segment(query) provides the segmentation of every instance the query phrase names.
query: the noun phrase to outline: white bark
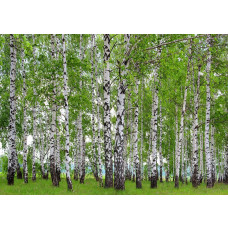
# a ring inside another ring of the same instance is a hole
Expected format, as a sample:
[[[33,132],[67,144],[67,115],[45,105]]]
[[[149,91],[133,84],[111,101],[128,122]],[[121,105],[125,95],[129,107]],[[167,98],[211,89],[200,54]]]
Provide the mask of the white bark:
[[[143,156],[142,157],[143,153],[143,108],[144,92],[144,78],[142,75],[141,91],[141,134],[140,132],[141,138],[141,146],[140,153],[141,169],[141,179],[143,180]]]
[[[37,138],[36,133],[36,117],[37,102],[36,100],[37,94],[35,82],[36,82],[36,52],[35,41],[35,37],[33,34],[33,46],[34,44],[33,50],[34,68],[34,75],[33,84],[34,82],[33,91],[34,98],[33,115],[33,144],[32,165],[32,180],[35,181],[36,179],[36,169],[35,165],[36,151]]]
[[[206,113],[205,132],[205,150],[206,158],[207,176],[207,187],[210,188],[212,187],[212,174],[211,157],[209,141],[210,120],[210,102],[211,98],[210,91],[210,80],[211,62],[211,54],[209,48],[210,50],[211,40],[211,36],[209,35],[207,35],[207,43],[208,53],[206,71],[207,75],[206,76]]]
[[[95,36],[96,35],[92,34],[91,41],[91,78],[92,96],[92,148],[93,152],[92,159],[92,168],[95,179],[98,181],[98,177],[97,162],[96,147],[96,143],[95,136],[96,138],[95,131],[95,96],[94,91],[95,93],[94,82],[94,48]]]
[[[193,170],[192,183],[193,187],[197,187],[199,184],[199,179],[198,160],[198,126],[199,128],[198,121],[198,115],[199,103],[199,99],[200,83],[201,65],[199,65],[198,68],[197,88],[195,93],[194,94],[194,118],[193,129],[194,127],[193,136],[193,161],[192,159],[193,165]]]
[[[83,142],[82,125],[82,111],[80,106],[79,115],[78,125],[79,137],[79,150],[80,148],[78,159],[79,175],[80,179],[82,175],[82,162],[83,146]],[[79,54],[80,60],[81,62],[83,58],[82,47],[82,34],[80,34],[80,45]],[[82,70],[80,65],[80,80],[79,84],[81,95],[82,93]]]
[[[110,53],[110,35],[105,33],[104,38],[104,66],[105,64],[104,71],[104,87],[103,85],[104,91],[104,140],[105,160],[105,187],[112,187],[113,185],[113,164],[112,159],[111,138],[111,131],[110,110],[110,69],[109,65]]]
[[[57,186],[59,185],[56,173],[56,107],[56,75],[52,75],[52,83],[53,87],[52,94],[52,106],[51,111],[52,117],[51,122],[50,141],[50,169],[52,181],[53,186]],[[52,60],[54,63],[55,59],[55,35],[52,34],[51,37],[51,52]]]
[[[7,178],[9,186],[14,184],[14,176],[16,168],[16,117],[16,95],[15,97],[16,89],[15,85],[16,77],[16,53],[15,40],[13,34],[10,34],[10,62],[11,60],[10,67],[10,113],[9,134],[9,143],[8,164],[8,171]]]
[[[101,103],[100,99],[98,83],[97,66],[97,57],[96,48],[96,44],[95,42],[95,47],[94,51],[95,57],[95,74],[96,84],[96,88],[97,110],[97,141],[98,155],[97,160],[98,158],[98,171],[99,181],[101,188],[103,185],[102,170],[101,153],[101,144],[100,127],[101,122],[100,119],[100,107]]]
[[[154,88],[153,107],[153,114],[152,119],[153,117],[152,142],[152,169],[151,184],[151,188],[156,188],[157,186],[157,169],[156,165],[157,155],[157,128],[158,110],[158,73],[159,67],[160,66],[156,65],[154,71],[154,84],[155,82]],[[161,50],[159,47],[157,57],[159,58],[161,54]]]
[[[66,139],[65,158],[66,174],[67,182],[69,191],[70,190],[72,190],[72,184],[70,176],[70,165],[69,146],[69,114],[68,95],[68,83],[67,68],[66,55],[65,38],[63,33],[62,37],[63,47],[63,64],[64,72],[63,70],[64,86],[64,92],[63,90],[64,95],[64,99],[65,117],[65,129]]]
[[[163,163],[162,148],[162,126],[163,128],[162,123],[162,111],[161,100],[160,103],[160,140],[159,149],[159,153],[160,169],[160,182],[163,182],[162,177]]]
[[[27,93],[26,78],[26,74],[24,66],[24,62],[25,62],[24,58],[25,58],[24,54],[24,50],[22,47],[22,52],[21,56],[22,60],[22,68],[23,86],[23,99],[24,103],[23,112],[23,169],[24,183],[28,183],[28,174],[27,157],[28,152],[27,139],[27,121],[28,123],[27,116],[27,104],[26,99]]]
[[[134,125],[133,132],[133,146],[134,164],[136,172],[136,188],[141,188],[142,186],[141,179],[141,173],[139,157],[138,152],[138,104],[137,100],[136,100],[134,112]],[[135,96],[138,97],[138,87],[139,83],[138,79],[136,79]]]

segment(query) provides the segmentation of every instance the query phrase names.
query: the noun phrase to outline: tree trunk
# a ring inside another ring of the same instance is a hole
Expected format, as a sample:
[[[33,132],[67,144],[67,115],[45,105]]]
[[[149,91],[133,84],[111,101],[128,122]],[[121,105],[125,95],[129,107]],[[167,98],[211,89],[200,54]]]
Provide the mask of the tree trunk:
[[[179,134],[178,133],[178,108],[176,104],[176,111],[175,126],[176,124],[175,133],[175,155],[173,159],[174,159],[175,163],[174,167],[173,168],[173,175],[175,182],[175,187],[179,187],[179,171],[178,173],[178,177],[176,177],[176,171],[178,164],[177,165],[178,161],[178,156],[177,158],[178,152],[178,140],[179,142],[178,138]]]
[[[98,83],[97,66],[97,56],[96,47],[97,49],[96,43],[96,39],[94,43],[95,64],[95,74],[96,86],[96,90],[97,108],[97,149],[98,151],[97,155],[98,165],[98,175],[99,179],[100,187],[103,187],[102,167],[101,154],[101,144],[100,127],[101,122],[100,119],[100,106],[101,102],[100,97]]]
[[[163,163],[162,148],[162,112],[161,99],[160,102],[160,138],[159,153],[160,169],[160,181],[162,184],[163,180],[162,173],[163,167]]]
[[[52,105],[51,112],[52,114],[50,138],[50,170],[52,182],[53,186],[59,186],[58,177],[57,178],[56,167],[56,155],[55,157],[56,149],[56,75],[52,75],[52,82],[53,86],[52,95]],[[55,37],[52,33],[51,38],[51,49],[52,61],[56,60],[55,59]],[[55,67],[54,63],[53,66],[54,67]],[[53,70],[54,72],[54,69]]]
[[[58,181],[59,183],[61,180],[61,167],[60,150],[60,130],[59,132],[60,124],[60,115],[62,114],[58,114],[59,112],[59,106],[57,101],[56,106],[57,121],[56,128],[56,162],[56,173]],[[59,96],[60,94],[60,79],[58,74],[56,74],[56,79],[57,83],[56,88],[56,95]],[[57,47],[57,51],[56,58],[58,62],[60,50],[60,44],[59,39],[55,35]]]
[[[225,149],[224,164],[224,177],[223,180],[224,178],[224,183],[227,184],[228,184],[228,142]]]
[[[21,59],[22,57],[22,68],[23,86],[23,99],[24,103],[23,112],[23,171],[24,183],[28,183],[28,174],[27,157],[28,152],[27,141],[27,121],[28,123],[27,116],[27,104],[26,100],[27,92],[26,79],[26,75],[24,65],[24,50],[22,47]]]
[[[211,160],[211,156],[209,142],[209,138],[210,120],[210,102],[211,98],[210,91],[210,80],[211,62],[211,55],[210,51],[211,41],[211,37],[208,33],[207,38],[207,48],[208,53],[206,71],[207,74],[206,79],[206,114],[205,133],[205,150],[206,158],[207,176],[207,188],[212,188],[212,173]]]
[[[66,172],[66,176],[68,188],[68,190],[72,190],[73,189],[71,180],[70,175],[70,165],[69,146],[69,114],[68,95],[68,84],[67,67],[66,56],[65,41],[64,34],[62,35],[63,49],[63,66],[64,70],[63,74],[64,82],[64,99],[65,117],[65,131],[66,137],[65,160]]]
[[[157,66],[155,66],[154,75],[154,84],[155,82],[154,88],[153,107],[153,117],[152,115],[153,121],[153,126],[152,133],[153,131],[152,138],[152,167],[151,184],[151,188],[157,188],[157,169],[156,165],[157,151],[157,123],[158,115],[157,117],[158,109],[158,71],[159,67]],[[161,50],[159,47],[158,54],[158,58],[159,58],[161,54]]]
[[[144,92],[144,78],[142,75],[141,91],[141,133],[140,131],[141,139],[141,143],[140,158],[141,166],[140,164],[141,168],[141,180],[143,180],[143,170],[144,172],[143,165],[143,108]]]
[[[93,162],[92,168],[94,176],[97,182],[98,181],[99,181],[98,175],[97,160],[96,150],[95,129],[95,99],[94,90],[95,92],[94,83],[94,48],[95,36],[93,33],[91,36],[91,78],[92,96],[92,144],[93,156],[92,160]]]
[[[83,135],[83,142],[82,140],[83,144],[82,147],[83,151],[82,156],[82,165],[81,163],[82,168],[81,166],[82,171],[80,179],[80,183],[83,184],[84,184],[85,174],[85,138]]]
[[[105,33],[104,38],[104,66],[105,64],[104,71],[104,87],[103,85],[104,93],[104,139],[105,159],[105,187],[108,188],[113,187],[113,164],[112,159],[111,138],[111,131],[110,110],[110,70],[109,66],[110,52],[110,35]]]
[[[201,65],[199,65],[198,68],[198,73],[197,86],[197,90],[194,96],[194,124],[193,122],[194,129],[194,133],[193,153],[193,168],[192,181],[192,185],[193,187],[197,187],[199,185],[199,181],[198,176],[199,178],[198,160],[198,126],[199,128],[198,121],[198,117],[199,101],[200,83]]]
[[[125,189],[125,185],[124,166],[123,152],[124,148],[124,120],[125,108],[124,110],[125,102],[125,91],[126,89],[124,84],[122,80],[119,85],[118,90],[117,110],[116,130],[115,145],[114,153],[115,157],[114,180],[114,185],[115,189],[119,189],[123,190]]]
[[[214,186],[215,180],[215,160],[214,156],[215,158],[214,153],[214,125],[211,125],[211,146],[210,150],[211,154],[211,159],[212,175],[212,187]]]
[[[9,134],[9,143],[8,164],[8,171],[7,175],[8,185],[13,185],[14,183],[14,178],[16,167],[16,98],[15,94],[16,90],[15,84],[16,78],[16,53],[15,40],[13,34],[10,34],[10,59],[11,63],[10,68],[10,113]]]
[[[37,139],[36,132],[36,103],[37,103],[36,99],[37,95],[35,82],[36,80],[36,52],[35,41],[35,37],[33,34],[33,46],[34,44],[33,50],[34,68],[34,77],[33,82],[34,80],[33,92],[34,98],[33,115],[33,142],[32,165],[32,180],[35,181],[36,181],[36,168],[35,164],[36,150]]]
[[[136,188],[142,188],[141,177],[141,171],[139,159],[138,150],[138,103],[136,99],[134,114],[134,118],[133,141],[133,148],[134,160],[134,164],[136,172]],[[136,80],[135,95],[137,98],[138,96],[138,86],[139,82],[137,78]]]
[[[78,168],[78,154],[79,152],[78,147],[79,149],[78,144],[78,132],[77,125],[78,127],[77,121],[76,119],[75,124],[75,138],[74,153],[74,180],[78,181],[78,175],[79,177]]]

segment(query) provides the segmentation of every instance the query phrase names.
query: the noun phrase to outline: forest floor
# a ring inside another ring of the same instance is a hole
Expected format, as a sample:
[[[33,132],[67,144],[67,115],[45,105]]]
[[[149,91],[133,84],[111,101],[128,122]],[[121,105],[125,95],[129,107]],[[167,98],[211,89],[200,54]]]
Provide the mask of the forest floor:
[[[211,189],[206,188],[206,186],[203,182],[198,188],[193,188],[191,183],[185,184],[180,183],[179,189],[174,188],[174,182],[167,182],[160,183],[158,180],[158,185],[157,189],[150,189],[150,181],[142,181],[142,189],[136,189],[135,182],[131,181],[126,181],[124,191],[121,190],[109,189],[99,187],[99,183],[92,178],[85,179],[85,183],[81,184],[77,181],[72,180],[73,184],[73,191],[68,191],[66,181],[63,177],[59,187],[53,187],[51,183],[51,179],[45,180],[38,178],[34,183],[30,178],[28,184],[24,184],[23,180],[18,180],[15,176],[15,182],[14,186],[8,186],[7,183],[6,177],[0,175],[0,195],[228,195],[228,185],[221,183],[216,183],[214,187]]]

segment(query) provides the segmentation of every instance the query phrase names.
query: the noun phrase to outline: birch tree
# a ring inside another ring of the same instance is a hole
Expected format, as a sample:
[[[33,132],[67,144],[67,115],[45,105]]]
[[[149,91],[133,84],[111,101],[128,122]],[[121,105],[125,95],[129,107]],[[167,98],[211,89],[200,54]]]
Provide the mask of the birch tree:
[[[211,41],[211,34],[210,36],[208,33],[206,43],[207,41],[207,51],[208,55],[207,57],[206,76],[206,113],[205,132],[205,150],[206,158],[207,176],[207,187],[210,188],[212,187],[212,175],[211,158],[210,147],[209,143],[210,117],[210,102],[211,98],[210,93],[210,80],[211,62],[211,55],[210,51]]]
[[[22,67],[23,85],[23,99],[24,103],[23,110],[23,171],[24,183],[28,183],[28,174],[27,157],[28,150],[27,141],[27,121],[28,123],[27,116],[27,103],[26,99],[27,93],[26,78],[26,74],[24,66],[24,50],[22,47],[21,59],[22,57]]]
[[[110,55],[110,35],[105,33],[104,38],[104,87],[103,85],[104,93],[104,102],[103,106],[104,110],[104,140],[105,160],[105,187],[108,188],[113,187],[113,164],[112,159],[111,138],[111,131],[110,110],[110,69],[109,65]]]
[[[68,82],[67,69],[66,54],[65,39],[64,34],[62,34],[63,50],[63,69],[64,87],[64,99],[65,117],[65,132],[66,136],[65,153],[65,161],[66,173],[66,177],[68,188],[68,190],[72,190],[73,189],[70,174],[70,165],[69,146],[69,114],[68,95]]]
[[[8,164],[8,171],[7,175],[8,185],[13,185],[14,183],[14,176],[16,168],[16,98],[15,94],[16,90],[15,84],[16,78],[16,54],[15,39],[13,34],[10,34],[10,113],[9,134],[9,143]]]
[[[52,182],[53,186],[57,186],[59,185],[56,170],[56,129],[56,76],[54,72],[52,74],[52,82],[53,86],[52,95],[52,106],[51,110],[52,114],[51,128],[50,141],[50,169]],[[56,60],[55,59],[55,37],[52,33],[51,38],[51,51],[52,61]]]
[[[36,145],[37,141],[36,132],[36,115],[37,117],[36,108],[37,102],[36,100],[37,94],[35,82],[36,82],[36,49],[35,37],[33,33],[33,55],[34,71],[34,75],[33,84],[34,82],[33,89],[34,100],[33,111],[33,146],[32,163],[32,180],[35,181],[36,181],[36,168],[35,164],[36,154]]]

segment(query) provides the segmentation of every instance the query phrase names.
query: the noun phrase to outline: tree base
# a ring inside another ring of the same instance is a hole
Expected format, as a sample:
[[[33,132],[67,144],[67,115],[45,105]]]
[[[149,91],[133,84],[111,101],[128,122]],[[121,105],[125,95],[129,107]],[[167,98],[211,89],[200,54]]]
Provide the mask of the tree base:
[[[179,177],[177,176],[175,176],[175,188],[179,188]]]
[[[151,179],[151,188],[157,188],[157,176],[152,176]]]

